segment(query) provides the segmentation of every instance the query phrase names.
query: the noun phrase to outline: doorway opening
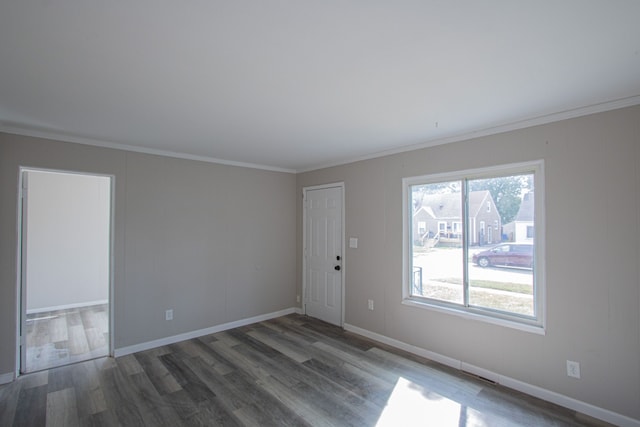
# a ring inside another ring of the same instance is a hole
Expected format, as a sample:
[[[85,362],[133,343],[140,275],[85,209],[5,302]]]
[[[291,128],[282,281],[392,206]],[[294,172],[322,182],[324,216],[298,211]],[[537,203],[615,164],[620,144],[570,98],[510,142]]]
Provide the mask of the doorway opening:
[[[18,333],[19,373],[28,373],[111,355],[111,307],[112,187],[113,177],[109,176],[26,168],[21,168],[20,183],[21,202],[20,223],[21,234],[20,245],[20,325]]]

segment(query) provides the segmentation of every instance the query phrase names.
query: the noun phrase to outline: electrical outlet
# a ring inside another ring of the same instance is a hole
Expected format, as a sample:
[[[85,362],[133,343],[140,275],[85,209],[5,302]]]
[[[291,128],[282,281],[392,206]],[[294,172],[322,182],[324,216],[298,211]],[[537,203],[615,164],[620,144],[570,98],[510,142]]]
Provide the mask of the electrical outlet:
[[[368,302],[368,309],[372,311],[374,310],[374,301],[371,299],[369,299]]]
[[[296,298],[296,302],[299,303],[300,303],[300,295],[297,295]]]
[[[578,362],[567,360],[566,364],[567,368],[567,376],[575,378],[580,379],[580,366],[579,362]]]
[[[165,311],[165,320],[173,320],[173,309],[169,309]]]

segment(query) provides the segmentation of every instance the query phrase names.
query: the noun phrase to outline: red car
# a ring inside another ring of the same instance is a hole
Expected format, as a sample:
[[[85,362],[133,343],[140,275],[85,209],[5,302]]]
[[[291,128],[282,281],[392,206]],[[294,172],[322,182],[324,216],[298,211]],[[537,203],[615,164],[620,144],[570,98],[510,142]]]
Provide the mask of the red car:
[[[533,268],[534,253],[532,244],[508,243],[504,243],[496,246],[490,249],[479,252],[472,256],[472,262],[483,268],[492,266],[503,267]]]

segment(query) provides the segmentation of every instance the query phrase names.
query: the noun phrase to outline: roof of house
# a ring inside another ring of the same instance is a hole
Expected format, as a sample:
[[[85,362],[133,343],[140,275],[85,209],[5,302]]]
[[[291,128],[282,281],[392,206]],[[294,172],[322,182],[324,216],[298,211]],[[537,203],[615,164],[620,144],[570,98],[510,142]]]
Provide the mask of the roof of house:
[[[425,194],[422,198],[421,205],[415,207],[414,215],[422,208],[435,218],[443,219],[450,218],[461,218],[461,214],[460,193],[446,193],[444,194]],[[469,216],[476,216],[488,198],[492,199],[490,193],[486,189],[481,191],[473,191],[469,193]]]
[[[515,221],[534,221],[534,192],[532,191],[525,194],[522,201],[518,212],[515,218]]]
[[[485,206],[487,199],[493,201],[493,198],[488,190],[484,190],[480,191],[473,191],[469,193],[469,216],[474,217],[478,215],[483,206]],[[494,210],[495,208],[495,203],[492,203]]]
[[[422,206],[415,210],[413,214],[415,218],[417,216],[422,212],[426,212],[424,213],[433,219],[436,219],[437,217],[429,206]]]

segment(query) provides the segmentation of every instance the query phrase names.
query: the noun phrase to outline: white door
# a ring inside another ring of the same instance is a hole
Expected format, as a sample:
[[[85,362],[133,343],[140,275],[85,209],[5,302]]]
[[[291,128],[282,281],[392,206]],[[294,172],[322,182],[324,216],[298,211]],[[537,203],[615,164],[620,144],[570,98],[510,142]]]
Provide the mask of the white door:
[[[343,239],[342,226],[343,210],[343,186],[325,188],[305,189],[304,194],[305,209],[304,214],[304,294],[305,314],[342,327],[343,273],[342,268],[343,262],[342,257]]]

